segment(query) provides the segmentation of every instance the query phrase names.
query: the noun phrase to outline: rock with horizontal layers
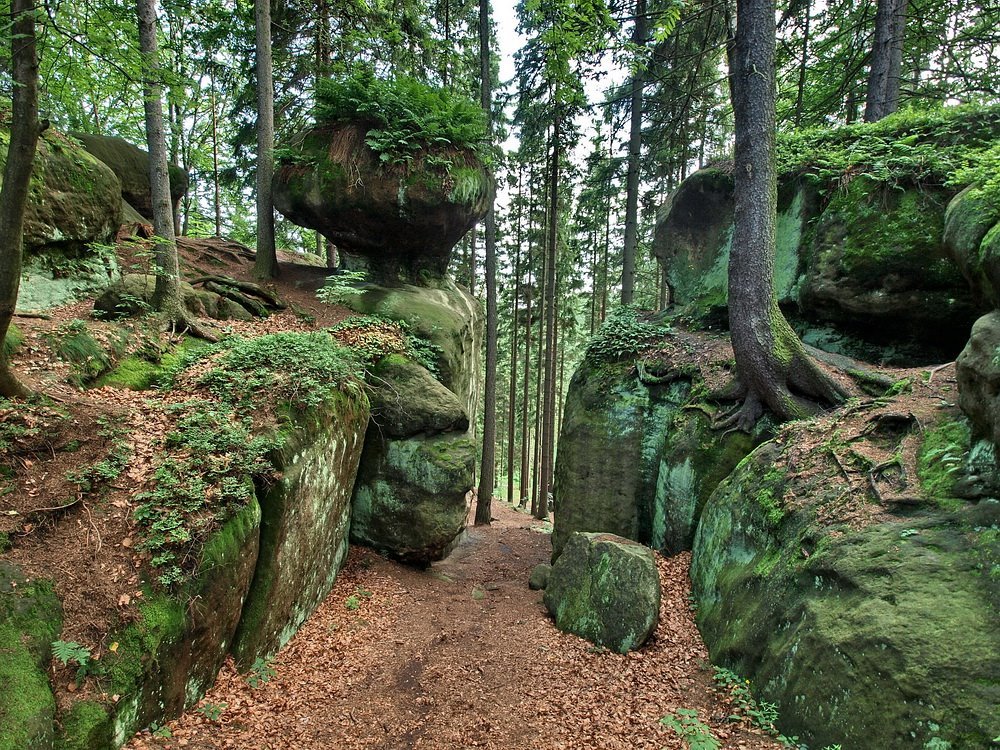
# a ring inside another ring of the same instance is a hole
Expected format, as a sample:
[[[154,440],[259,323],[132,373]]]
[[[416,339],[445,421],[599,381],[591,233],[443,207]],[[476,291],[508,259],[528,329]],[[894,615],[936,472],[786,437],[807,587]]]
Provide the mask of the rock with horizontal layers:
[[[318,231],[337,245],[347,268],[368,270],[375,280],[418,281],[425,276],[440,277],[445,273],[454,245],[484,216],[492,202],[496,186],[490,171],[471,150],[444,146],[426,149],[405,165],[382,162],[366,143],[367,128],[354,124],[318,125],[298,135],[290,146],[295,158],[277,165],[273,186],[274,206],[290,220],[301,226]]]
[[[379,361],[368,378],[371,389],[372,422],[385,434],[393,438],[407,438],[419,435],[432,435],[448,432],[465,432],[469,427],[469,419],[464,406],[455,395],[442,384],[424,367],[402,355],[388,355]]]
[[[115,283],[109,287],[95,300],[94,309],[106,319],[112,320],[143,315],[150,311],[155,287],[155,276],[148,274],[125,274]],[[212,292],[196,288],[183,280],[180,285],[185,307],[193,315],[221,320],[251,320],[255,317],[240,304]]]
[[[153,215],[149,176],[149,157],[148,152],[119,137],[98,135],[71,131],[70,136],[81,142],[87,151],[109,167],[120,180],[121,188],[121,198],[144,218],[150,221]],[[169,164],[168,168],[171,199],[175,212],[181,199],[187,191],[189,182],[187,173],[177,165]]]
[[[562,554],[554,564],[549,574],[544,596],[544,604],[560,630],[578,635],[598,645],[621,653],[640,648],[654,632],[658,622],[661,594],[659,576],[652,550],[633,541],[610,534],[576,532],[569,537]]]
[[[705,507],[695,538],[691,574],[699,627],[713,661],[751,680],[759,699],[776,704],[781,732],[817,747],[897,748],[903,750],[987,748],[1000,733],[1000,617],[1000,592],[995,573],[1000,562],[1000,503],[985,500],[974,506],[955,499],[948,487],[954,482],[947,465],[939,462],[943,449],[962,455],[961,423],[920,424],[921,433],[887,428],[854,437],[853,450],[892,453],[915,439],[923,439],[917,471],[920,485],[906,507],[883,505],[875,512],[857,510],[858,499],[845,498],[845,480],[827,445],[814,436],[823,425],[800,426],[761,446],[720,485]],[[886,493],[888,478],[874,475]]]

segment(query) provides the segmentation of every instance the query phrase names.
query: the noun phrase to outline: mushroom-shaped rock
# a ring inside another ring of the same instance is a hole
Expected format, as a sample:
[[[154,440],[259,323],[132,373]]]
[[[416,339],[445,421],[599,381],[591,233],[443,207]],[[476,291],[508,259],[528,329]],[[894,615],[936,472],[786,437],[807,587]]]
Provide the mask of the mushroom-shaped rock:
[[[404,163],[381,160],[366,142],[370,128],[356,123],[320,124],[300,134],[292,145],[295,157],[278,164],[273,183],[274,206],[292,222],[318,231],[337,245],[348,268],[369,270],[376,278],[418,279],[423,272],[438,276],[445,273],[453,246],[486,214],[494,196],[495,183],[489,170],[471,149],[444,145],[425,148]]]
[[[121,138],[75,132],[70,134],[80,142],[89,153],[108,166],[118,177],[121,183],[121,197],[143,217],[150,219],[153,213],[149,174],[149,157],[147,152]],[[170,192],[172,202],[175,208],[188,188],[188,174],[178,166],[171,164],[169,168]]]
[[[570,536],[562,554],[555,562],[550,572],[544,596],[544,603],[559,629],[585,638],[600,646],[622,653],[641,647],[653,633],[658,622],[661,594],[659,577],[652,550],[640,544],[612,534],[576,532]]]

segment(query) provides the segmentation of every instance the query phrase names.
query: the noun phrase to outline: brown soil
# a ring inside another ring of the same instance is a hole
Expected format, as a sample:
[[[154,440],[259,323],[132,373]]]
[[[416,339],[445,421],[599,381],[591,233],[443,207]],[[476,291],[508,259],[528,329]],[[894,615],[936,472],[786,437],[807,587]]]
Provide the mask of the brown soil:
[[[380,748],[390,750],[474,748],[535,749],[574,748],[651,749],[687,747],[659,719],[676,708],[695,708],[726,748],[778,748],[779,744],[729,717],[734,709],[712,683],[707,654],[696,629],[688,601],[687,554],[659,561],[663,592],[660,624],[652,640],[640,651],[624,656],[598,650],[586,641],[557,631],[545,614],[540,594],[525,585],[532,567],[549,559],[550,539],[530,517],[498,503],[490,527],[470,527],[463,543],[446,559],[421,571],[386,560],[368,550],[355,547],[331,594],[271,664],[275,677],[255,688],[229,664],[198,706],[167,726],[171,738],[140,734],[128,747],[132,750],[159,748],[252,748],[261,750]]]

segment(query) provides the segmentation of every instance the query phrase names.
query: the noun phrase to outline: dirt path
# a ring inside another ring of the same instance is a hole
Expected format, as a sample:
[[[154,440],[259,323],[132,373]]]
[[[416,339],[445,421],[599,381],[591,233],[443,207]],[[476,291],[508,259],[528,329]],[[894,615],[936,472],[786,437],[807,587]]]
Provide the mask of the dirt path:
[[[774,741],[726,719],[733,710],[711,683],[706,654],[688,608],[687,555],[660,562],[664,593],[660,624],[652,642],[640,652],[624,656],[599,652],[584,640],[559,633],[545,615],[540,595],[525,586],[531,567],[549,558],[549,539],[529,517],[498,504],[491,528],[470,528],[466,540],[446,559],[421,572],[389,561],[356,547],[329,597],[271,664],[274,676],[254,689],[228,665],[202,703],[160,732],[172,737],[139,736],[128,746],[134,750],[154,748],[242,748],[258,750],[341,748],[379,748],[387,750],[475,748],[591,748],[626,749],[687,747],[658,720],[676,708],[695,708],[725,748],[776,748]]]

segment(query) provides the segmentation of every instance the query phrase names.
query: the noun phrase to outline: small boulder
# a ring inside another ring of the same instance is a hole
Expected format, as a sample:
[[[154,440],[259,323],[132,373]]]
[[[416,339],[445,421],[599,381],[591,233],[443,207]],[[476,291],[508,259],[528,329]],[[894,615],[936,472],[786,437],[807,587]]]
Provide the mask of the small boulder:
[[[94,303],[94,310],[110,320],[143,315],[151,310],[151,303],[155,286],[155,276],[146,274],[126,274],[117,282],[108,288]],[[181,291],[185,307],[193,315],[221,320],[234,320],[249,321],[255,317],[240,304],[211,292],[195,288],[188,283],[181,281]]]
[[[547,587],[552,569],[552,566],[546,563],[542,563],[534,567],[531,572],[529,579],[529,589],[534,591],[543,590]]]
[[[79,141],[88,152],[109,167],[119,179],[121,184],[121,197],[144,218],[150,219],[153,213],[149,176],[149,156],[147,152],[121,138],[76,132],[71,132],[72,137]],[[175,211],[180,200],[188,190],[188,174],[178,166],[169,164],[169,175],[171,200]]]
[[[635,542],[611,534],[578,532],[571,535],[561,555],[552,567],[544,597],[544,603],[559,629],[585,638],[600,646],[622,653],[641,647],[653,633],[658,622],[661,594],[659,577],[652,550]]]
[[[469,428],[469,417],[457,396],[440,383],[426,368],[401,355],[389,355],[379,362],[370,379],[372,390],[370,397],[373,421],[386,434],[395,438],[407,438],[421,434],[430,435],[456,431],[463,432]]]

